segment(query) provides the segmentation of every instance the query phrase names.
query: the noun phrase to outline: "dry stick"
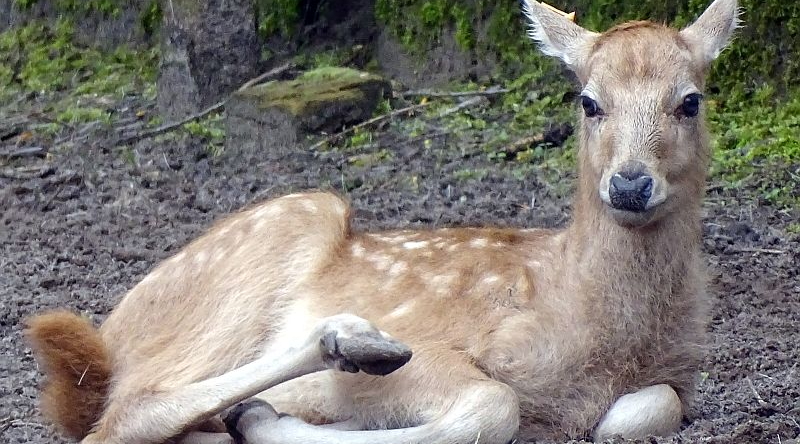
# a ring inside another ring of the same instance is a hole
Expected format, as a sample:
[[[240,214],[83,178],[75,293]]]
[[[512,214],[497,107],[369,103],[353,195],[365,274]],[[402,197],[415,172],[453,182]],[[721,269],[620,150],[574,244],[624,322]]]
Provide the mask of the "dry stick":
[[[150,130],[134,134],[130,136],[118,138],[113,145],[123,145],[137,142],[146,138],[154,137],[168,132],[184,125],[188,123],[196,121],[208,115],[224,108],[224,107],[231,98],[233,94],[237,93],[265,79],[276,76],[294,67],[292,63],[287,63],[271,70],[245,82],[232,94],[223,100],[195,114],[189,116],[179,121],[165,124]]]
[[[733,252],[748,253],[753,253],[776,254],[788,254],[789,252],[784,250],[774,249],[757,248],[747,247],[737,247],[732,249]]]
[[[441,118],[458,112],[464,109],[486,102],[488,103],[488,99],[482,96],[477,96],[466,100],[453,107],[447,109],[440,113],[438,117]]]
[[[452,92],[444,91],[422,90],[416,90],[406,91],[400,94],[403,98],[412,97],[417,97],[421,96],[428,97],[458,97],[481,96],[488,96],[497,95],[509,92],[510,90],[498,87],[491,87],[482,91],[466,91]]]
[[[378,123],[396,116],[412,112],[430,105],[433,102],[427,102],[402,108],[380,116],[378,116],[354,126],[348,128],[342,131],[332,135],[316,143],[309,148],[311,150],[315,150],[326,144],[339,139],[345,135],[349,134],[359,129]]]
[[[20,148],[13,150],[0,152],[0,158],[5,158],[10,159],[26,157],[42,156],[46,154],[47,150],[43,147],[39,146],[34,146],[30,147],[26,147]]]

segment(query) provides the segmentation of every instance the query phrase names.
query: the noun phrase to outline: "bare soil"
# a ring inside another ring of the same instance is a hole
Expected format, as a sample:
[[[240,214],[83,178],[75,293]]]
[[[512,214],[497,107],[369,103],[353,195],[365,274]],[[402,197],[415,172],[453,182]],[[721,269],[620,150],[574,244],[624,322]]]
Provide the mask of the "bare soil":
[[[569,220],[570,202],[554,190],[573,179],[568,173],[555,184],[532,170],[522,178],[515,174],[512,162],[495,162],[480,154],[480,142],[451,134],[431,134],[429,139],[404,136],[395,124],[387,126],[365,153],[386,147],[393,155],[367,166],[341,151],[296,153],[275,158],[266,153],[227,153],[219,157],[209,156],[202,142],[189,138],[141,142],[131,150],[84,144],[50,153],[49,158],[22,158],[16,166],[47,165],[49,169],[31,179],[0,177],[0,433],[0,443],[61,443],[36,410],[37,386],[41,376],[21,336],[25,317],[48,309],[64,307],[80,311],[101,322],[123,294],[161,260],[173,254],[221,216],[258,201],[285,193],[312,188],[336,189],[352,199],[356,229],[446,226],[485,224],[511,226],[563,226]],[[800,239],[785,230],[798,214],[755,204],[754,193],[744,188],[732,192],[711,186],[706,206],[704,249],[712,270],[711,292],[715,299],[710,325],[711,341],[694,410],[678,436],[646,441],[657,443],[787,443],[800,437]],[[487,171],[486,176],[470,178],[466,170]]]

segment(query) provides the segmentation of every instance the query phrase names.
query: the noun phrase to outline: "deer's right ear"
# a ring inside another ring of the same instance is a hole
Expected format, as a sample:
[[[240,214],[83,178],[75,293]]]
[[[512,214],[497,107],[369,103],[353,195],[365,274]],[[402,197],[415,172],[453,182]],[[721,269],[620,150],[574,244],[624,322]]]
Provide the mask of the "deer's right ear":
[[[529,22],[530,27],[528,35],[538,43],[543,53],[559,58],[573,70],[579,69],[585,62],[592,44],[599,34],[586,30],[564,16],[546,7],[536,0],[522,0],[523,10]]]

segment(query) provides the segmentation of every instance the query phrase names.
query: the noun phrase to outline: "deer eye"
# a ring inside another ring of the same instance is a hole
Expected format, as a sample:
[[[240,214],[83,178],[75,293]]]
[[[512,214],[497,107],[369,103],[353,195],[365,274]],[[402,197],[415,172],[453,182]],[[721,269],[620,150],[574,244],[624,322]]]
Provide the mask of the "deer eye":
[[[677,113],[679,116],[692,117],[696,117],[699,112],[700,103],[702,99],[702,95],[698,93],[691,93],[684,97],[683,103],[680,106]]]
[[[585,95],[581,95],[581,104],[583,109],[586,116],[590,118],[598,116],[603,114],[603,110],[599,106],[595,100]]]

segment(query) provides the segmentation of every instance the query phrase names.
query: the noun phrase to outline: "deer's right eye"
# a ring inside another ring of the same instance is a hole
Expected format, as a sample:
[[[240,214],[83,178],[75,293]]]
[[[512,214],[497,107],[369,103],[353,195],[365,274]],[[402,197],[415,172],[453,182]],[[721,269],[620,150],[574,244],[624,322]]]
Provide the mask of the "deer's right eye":
[[[603,111],[595,100],[585,95],[581,95],[581,104],[583,109],[586,116],[590,118],[598,116],[603,114]]]

